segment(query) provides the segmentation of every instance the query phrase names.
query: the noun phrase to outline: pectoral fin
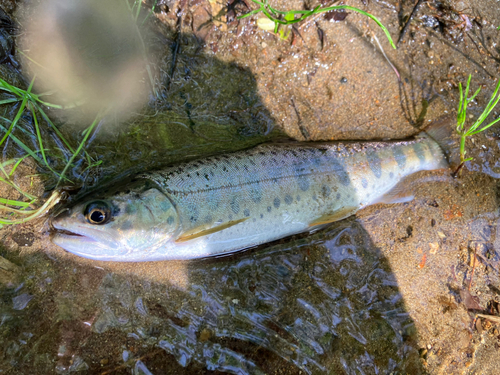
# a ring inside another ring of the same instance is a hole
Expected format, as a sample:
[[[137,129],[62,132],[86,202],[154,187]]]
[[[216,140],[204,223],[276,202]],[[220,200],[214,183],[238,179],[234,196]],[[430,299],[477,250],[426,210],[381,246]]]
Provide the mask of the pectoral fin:
[[[327,224],[337,221],[341,220],[350,216],[356,212],[360,208],[353,206],[348,206],[329,214],[326,214],[318,218],[309,224],[309,228],[310,227]]]
[[[185,232],[175,240],[176,243],[185,242],[197,238],[218,232],[238,224],[248,219],[249,218],[244,218],[236,220],[227,222],[217,226],[209,228],[207,228],[204,226],[197,227]]]

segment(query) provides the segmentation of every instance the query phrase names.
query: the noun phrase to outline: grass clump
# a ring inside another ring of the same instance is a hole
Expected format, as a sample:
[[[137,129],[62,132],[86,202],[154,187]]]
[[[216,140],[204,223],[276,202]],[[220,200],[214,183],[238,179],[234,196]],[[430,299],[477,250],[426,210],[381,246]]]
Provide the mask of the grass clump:
[[[84,150],[82,155],[83,147],[98,122],[98,118],[83,132],[84,136],[78,147],[74,148],[63,135],[50,119],[43,108],[60,109],[68,108],[57,104],[51,103],[44,99],[51,94],[36,94],[32,92],[34,78],[26,90],[17,87],[0,78],[0,91],[4,93],[4,98],[0,100],[0,105],[6,105],[11,104],[19,106],[13,120],[0,115],[3,125],[0,123],[0,146],[4,146],[9,139],[25,152],[25,156],[10,159],[0,164],[0,183],[7,187],[18,192],[22,196],[17,200],[0,197],[0,210],[8,213],[4,216],[0,216],[0,225],[20,224],[44,215],[48,210],[57,204],[61,197],[61,193],[55,189],[50,197],[41,205],[38,198],[27,192],[16,183],[13,178],[16,171],[28,156],[52,173],[57,180],[56,188],[62,183],[74,183],[65,175],[69,168],[73,166],[75,159],[79,156],[85,158],[89,167],[97,166],[101,162],[95,162]],[[41,119],[53,131],[59,145],[57,150],[50,150],[46,148],[46,142],[42,136]],[[34,137],[38,148],[34,150],[13,133],[16,129],[30,137]],[[31,116],[35,134],[24,128],[20,121],[28,112]],[[51,159],[61,158],[66,165],[61,172],[56,171],[49,160],[48,153],[49,150]]]
[[[457,114],[457,123],[456,130],[460,138],[460,164],[457,169],[457,173],[461,169],[465,162],[472,160],[472,157],[466,158],[465,142],[467,137],[469,137],[484,131],[500,121],[500,117],[486,125],[482,125],[486,119],[490,114],[500,100],[500,80],[498,82],[489,102],[481,114],[471,126],[466,126],[467,117],[466,113],[468,105],[479,94],[481,87],[478,88],[472,96],[468,98],[470,87],[471,75],[469,75],[464,93],[461,82],[459,85],[459,90],[460,94],[459,103]]]
[[[346,5],[338,5],[322,8],[320,5],[311,10],[295,10],[281,11],[269,5],[267,0],[260,1],[258,0],[251,0],[260,7],[236,18],[241,19],[245,18],[261,12],[268,18],[258,20],[258,26],[266,30],[274,30],[274,33],[279,34],[281,39],[286,39],[290,32],[285,33],[282,29],[279,30],[280,26],[286,26],[301,22],[307,18],[314,15],[325,12],[339,10],[350,10],[359,13],[372,19],[384,32],[393,48],[397,49],[388,31],[382,23],[373,15],[358,8]]]

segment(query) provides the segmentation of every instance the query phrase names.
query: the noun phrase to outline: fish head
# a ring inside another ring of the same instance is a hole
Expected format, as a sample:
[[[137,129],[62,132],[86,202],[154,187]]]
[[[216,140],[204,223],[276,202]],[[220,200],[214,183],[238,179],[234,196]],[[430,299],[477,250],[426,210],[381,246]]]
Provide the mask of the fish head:
[[[158,250],[175,235],[179,225],[179,220],[176,209],[170,200],[163,192],[156,188],[140,189],[129,189],[107,196],[99,196],[82,201],[66,209],[51,220],[51,226],[56,231],[52,235],[52,242],[66,250],[77,255],[97,260],[116,261],[138,261],[157,260]]]

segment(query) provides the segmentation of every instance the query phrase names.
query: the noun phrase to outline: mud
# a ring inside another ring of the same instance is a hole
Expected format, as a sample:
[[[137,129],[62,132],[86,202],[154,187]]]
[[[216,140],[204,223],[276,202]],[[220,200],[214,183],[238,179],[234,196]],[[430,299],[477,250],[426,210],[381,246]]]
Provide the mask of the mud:
[[[272,374],[327,373],[496,374],[499,367],[500,329],[496,321],[500,299],[499,126],[468,139],[467,148],[474,160],[467,163],[461,178],[453,179],[444,171],[422,173],[413,188],[416,198],[409,203],[368,207],[352,217],[315,234],[290,238],[258,249],[215,260],[129,264],[96,262],[74,256],[51,244],[44,220],[1,229],[0,255],[11,263],[0,263],[0,369],[2,373],[179,373],[267,373]],[[500,72],[500,9],[496,1],[431,1],[422,3],[396,51],[391,48],[378,26],[352,11],[343,21],[333,22],[321,15],[296,26],[287,41],[256,27],[257,16],[238,21],[234,16],[246,11],[251,2],[200,1],[159,1],[154,20],[154,52],[162,57],[157,82],[163,96],[124,125],[102,128],[87,150],[104,163],[92,172],[72,171],[88,190],[116,176],[210,154],[240,149],[273,139],[321,140],[402,138],[415,134],[430,121],[455,110],[458,104],[458,82],[465,83],[471,73],[473,88],[484,87],[467,111],[477,117],[488,102]],[[408,1],[349,1],[379,18],[396,41],[415,3]],[[18,178],[24,188],[38,194],[54,185],[53,180],[30,177],[38,170],[27,167]],[[316,2],[272,2],[280,9],[314,8]],[[22,12],[23,3],[1,2],[8,13]],[[2,76],[15,78],[12,65],[2,66]],[[0,196],[18,198],[15,192],[2,190]],[[65,134],[74,133],[69,124],[60,123]],[[476,312],[495,317],[476,320]]]

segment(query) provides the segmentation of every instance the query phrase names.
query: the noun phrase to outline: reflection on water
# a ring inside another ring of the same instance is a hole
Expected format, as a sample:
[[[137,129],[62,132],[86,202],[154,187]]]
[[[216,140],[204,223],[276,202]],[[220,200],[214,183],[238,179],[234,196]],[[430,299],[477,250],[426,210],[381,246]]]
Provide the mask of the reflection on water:
[[[2,289],[0,346],[5,348],[0,365],[1,370],[22,373],[49,371],[64,373],[81,370],[108,373],[180,373],[204,372],[208,370],[240,374],[283,373],[287,374],[308,373],[382,374],[396,372],[421,374],[418,351],[413,346],[415,335],[413,323],[407,313],[395,280],[386,262],[371,243],[368,235],[357,222],[350,220],[310,236],[293,238],[265,249],[238,254],[226,258],[188,262],[188,286],[184,290],[174,286],[116,274],[93,268],[39,259],[26,266],[28,271],[23,286],[17,289]]]

